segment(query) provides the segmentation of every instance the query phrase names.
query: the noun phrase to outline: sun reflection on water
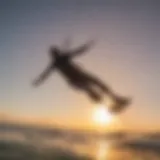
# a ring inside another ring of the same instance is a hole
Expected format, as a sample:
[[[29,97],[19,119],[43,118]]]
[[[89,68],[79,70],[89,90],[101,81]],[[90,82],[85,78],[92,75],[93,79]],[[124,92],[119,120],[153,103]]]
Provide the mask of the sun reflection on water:
[[[107,158],[107,156],[109,152],[109,144],[105,141],[107,140],[102,139],[104,140],[99,141],[97,150],[96,159],[97,160],[106,160]]]

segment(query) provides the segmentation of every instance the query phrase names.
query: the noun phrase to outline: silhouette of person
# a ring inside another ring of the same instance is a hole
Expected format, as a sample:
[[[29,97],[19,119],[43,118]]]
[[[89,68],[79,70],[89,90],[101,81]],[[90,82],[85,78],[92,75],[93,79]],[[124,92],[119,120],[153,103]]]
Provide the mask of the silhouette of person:
[[[51,61],[48,66],[45,70],[33,83],[36,86],[40,85],[50,74],[55,69],[67,80],[68,84],[77,89],[85,91],[92,100],[96,102],[100,102],[102,100],[104,93],[111,97],[115,99],[118,99],[118,101],[123,103],[126,101],[119,101],[119,99],[115,95],[111,89],[107,86],[98,78],[85,72],[82,68],[75,64],[72,60],[73,58],[82,54],[89,50],[94,43],[95,42],[91,41],[83,45],[76,49],[68,51],[61,51],[58,47],[54,46],[51,47],[49,52],[51,57]]]

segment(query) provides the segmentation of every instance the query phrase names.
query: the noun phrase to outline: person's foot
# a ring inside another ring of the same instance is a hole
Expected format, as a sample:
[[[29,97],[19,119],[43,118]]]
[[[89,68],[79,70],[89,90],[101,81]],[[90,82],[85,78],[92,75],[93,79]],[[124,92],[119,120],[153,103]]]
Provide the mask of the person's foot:
[[[117,98],[112,106],[111,108],[110,106],[110,112],[117,113],[118,113],[122,111],[131,103],[131,99],[129,98]]]

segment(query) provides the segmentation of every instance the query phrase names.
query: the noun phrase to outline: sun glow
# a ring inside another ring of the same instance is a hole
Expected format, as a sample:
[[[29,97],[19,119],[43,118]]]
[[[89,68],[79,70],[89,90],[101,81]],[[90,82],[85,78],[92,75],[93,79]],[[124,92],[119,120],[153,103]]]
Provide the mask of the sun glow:
[[[108,111],[106,106],[101,104],[101,105],[96,106],[94,109],[93,116],[93,120],[94,120],[96,124],[101,125],[106,125],[110,124],[113,118],[113,117],[109,111]]]

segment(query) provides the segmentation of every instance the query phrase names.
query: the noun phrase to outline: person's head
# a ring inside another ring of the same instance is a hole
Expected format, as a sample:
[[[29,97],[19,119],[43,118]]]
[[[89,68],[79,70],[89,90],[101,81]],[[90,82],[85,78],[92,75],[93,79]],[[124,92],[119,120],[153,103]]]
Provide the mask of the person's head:
[[[59,57],[60,55],[60,51],[58,47],[57,46],[54,46],[50,47],[50,48],[49,52],[51,56],[51,58],[55,58],[54,59]]]

